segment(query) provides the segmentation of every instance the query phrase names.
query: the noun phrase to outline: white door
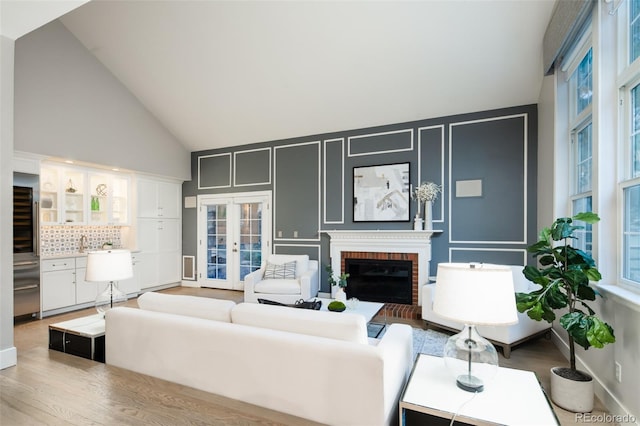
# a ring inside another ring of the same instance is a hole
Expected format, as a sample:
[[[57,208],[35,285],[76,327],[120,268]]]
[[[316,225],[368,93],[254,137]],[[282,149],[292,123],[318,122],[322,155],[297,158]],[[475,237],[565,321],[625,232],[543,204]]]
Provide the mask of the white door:
[[[205,195],[199,196],[198,229],[199,240],[198,259],[198,280],[201,287],[208,287],[237,290],[243,290],[244,276],[260,267],[263,259],[270,252],[271,224],[270,202],[271,192],[258,192],[260,193],[228,194],[223,196]]]

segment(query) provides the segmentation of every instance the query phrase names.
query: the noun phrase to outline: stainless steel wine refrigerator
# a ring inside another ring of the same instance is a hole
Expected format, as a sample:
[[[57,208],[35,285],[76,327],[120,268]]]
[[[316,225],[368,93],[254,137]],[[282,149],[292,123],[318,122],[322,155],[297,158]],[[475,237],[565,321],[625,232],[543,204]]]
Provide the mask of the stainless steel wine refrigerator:
[[[14,317],[27,315],[38,316],[40,311],[40,273],[39,238],[39,176],[21,173],[14,173],[13,200],[13,221],[14,285]]]

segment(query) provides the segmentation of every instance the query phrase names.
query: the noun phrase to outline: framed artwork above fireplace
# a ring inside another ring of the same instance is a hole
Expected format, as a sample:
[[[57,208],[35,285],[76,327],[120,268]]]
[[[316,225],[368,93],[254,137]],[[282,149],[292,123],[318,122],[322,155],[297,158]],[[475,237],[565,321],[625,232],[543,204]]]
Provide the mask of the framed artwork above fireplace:
[[[409,163],[403,163],[358,167],[354,167],[353,172],[353,222],[378,222],[382,221],[397,222],[406,222],[410,221],[409,206],[410,192],[409,175]]]

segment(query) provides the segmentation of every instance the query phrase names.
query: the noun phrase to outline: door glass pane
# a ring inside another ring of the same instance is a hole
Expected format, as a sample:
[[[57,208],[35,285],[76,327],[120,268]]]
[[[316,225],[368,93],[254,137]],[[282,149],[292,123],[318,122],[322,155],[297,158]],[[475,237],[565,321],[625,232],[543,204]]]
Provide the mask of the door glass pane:
[[[227,262],[226,258],[227,252],[227,244],[226,237],[227,233],[226,210],[226,205],[207,205],[207,278],[212,279],[218,279],[225,280],[227,276]]]
[[[261,224],[262,216],[262,203],[244,203],[240,205],[241,218],[240,216],[240,278],[241,282],[246,275],[260,268],[261,263],[262,243],[262,228]]]

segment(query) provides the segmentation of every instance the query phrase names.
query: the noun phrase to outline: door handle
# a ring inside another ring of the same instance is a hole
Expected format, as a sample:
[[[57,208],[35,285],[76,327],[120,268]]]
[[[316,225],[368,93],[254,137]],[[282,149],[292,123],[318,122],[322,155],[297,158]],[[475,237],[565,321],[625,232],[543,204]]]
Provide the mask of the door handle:
[[[15,293],[16,292],[20,291],[24,291],[33,289],[37,289],[39,285],[35,284],[34,285],[30,285],[22,287],[18,287],[14,288]]]

